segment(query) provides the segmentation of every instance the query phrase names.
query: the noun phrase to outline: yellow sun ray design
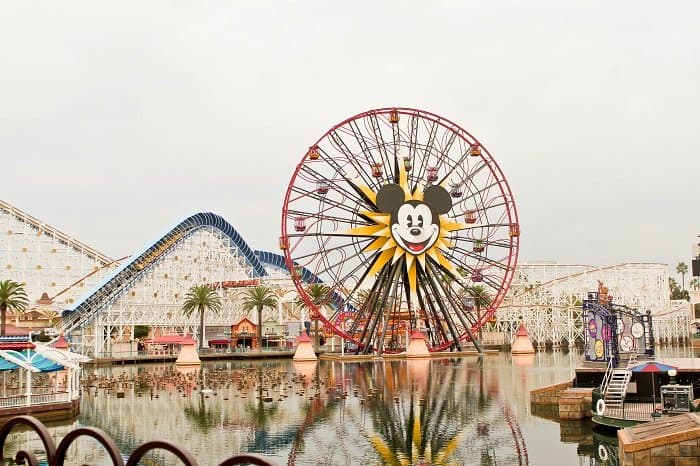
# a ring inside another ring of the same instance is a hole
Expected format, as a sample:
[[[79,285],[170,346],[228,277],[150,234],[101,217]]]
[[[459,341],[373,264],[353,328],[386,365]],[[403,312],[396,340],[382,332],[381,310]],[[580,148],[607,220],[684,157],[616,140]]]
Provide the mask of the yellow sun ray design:
[[[455,221],[444,214],[439,216],[439,228],[437,238],[429,248],[417,254],[406,249],[399,244],[392,234],[391,213],[365,210],[358,213],[375,224],[354,227],[347,231],[348,235],[370,238],[376,238],[364,248],[364,252],[378,251],[379,253],[369,271],[367,277],[374,277],[387,263],[395,264],[401,257],[405,258],[405,272],[408,279],[410,292],[413,296],[417,296],[417,286],[418,268],[425,270],[427,256],[444,268],[453,273],[457,273],[457,269],[443,253],[454,247],[452,243],[448,238],[452,232],[468,228],[466,224]],[[418,183],[414,191],[410,190],[407,172],[403,164],[399,164],[399,179],[398,185],[404,192],[404,203],[411,201],[423,202],[426,187],[424,183]],[[366,185],[357,186],[370,201],[376,205],[378,191],[376,192]]]

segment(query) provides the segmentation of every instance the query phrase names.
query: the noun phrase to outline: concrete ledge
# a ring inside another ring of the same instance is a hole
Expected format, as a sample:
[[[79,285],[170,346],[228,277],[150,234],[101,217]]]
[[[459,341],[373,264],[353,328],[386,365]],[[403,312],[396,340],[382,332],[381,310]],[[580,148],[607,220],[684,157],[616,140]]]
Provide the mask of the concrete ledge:
[[[560,419],[567,420],[578,420],[591,417],[592,392],[593,388],[567,388],[559,393],[558,401],[559,415]]]
[[[662,446],[671,446],[668,444],[680,444],[679,448],[685,446],[700,448],[700,416],[696,413],[686,413],[657,421],[653,421],[618,431],[618,439],[621,451],[630,453]]]
[[[550,404],[557,405],[559,402],[559,395],[566,390],[572,388],[573,384],[574,380],[544,387],[530,391],[530,404]]]

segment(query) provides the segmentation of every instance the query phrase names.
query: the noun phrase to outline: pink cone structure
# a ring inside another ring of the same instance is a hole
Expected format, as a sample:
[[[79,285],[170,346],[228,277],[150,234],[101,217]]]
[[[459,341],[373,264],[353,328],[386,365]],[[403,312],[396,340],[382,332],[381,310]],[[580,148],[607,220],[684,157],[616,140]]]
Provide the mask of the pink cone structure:
[[[53,347],[59,349],[70,351],[70,346],[68,342],[62,334],[61,334],[58,339],[54,342]]]
[[[406,354],[406,358],[426,358],[430,357],[430,353],[427,347],[424,337],[420,331],[416,329],[411,335],[409,345]]]
[[[315,360],[312,361],[308,360],[300,361],[295,359],[293,362],[295,373],[303,377],[303,383],[306,388],[312,380],[315,373],[318,362]]]
[[[516,337],[511,349],[511,354],[531,354],[535,353],[534,348],[529,338],[529,334],[524,325],[525,324],[521,324],[516,333]]]
[[[430,358],[416,358],[414,357],[406,361],[410,378],[413,381],[421,388],[425,388],[425,385],[427,381],[427,374],[429,373],[431,362]]]
[[[293,357],[293,361],[316,361],[317,359],[313,346],[309,337],[306,333],[302,333],[297,339],[297,348]]]
[[[192,337],[186,334],[182,339],[181,344],[181,349],[178,357],[176,361],[176,366],[183,366],[200,365],[201,361],[197,353],[196,347],[196,343]]]

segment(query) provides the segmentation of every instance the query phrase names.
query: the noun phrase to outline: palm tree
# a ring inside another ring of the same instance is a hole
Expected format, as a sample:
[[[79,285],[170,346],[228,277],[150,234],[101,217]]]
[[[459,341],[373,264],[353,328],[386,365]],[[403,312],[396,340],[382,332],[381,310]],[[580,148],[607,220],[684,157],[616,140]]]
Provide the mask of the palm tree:
[[[679,262],[676,268],[676,272],[682,276],[682,285],[681,290],[685,290],[684,278],[686,273],[688,272],[688,265],[683,262]]]
[[[684,295],[683,292],[675,279],[671,277],[669,277],[669,282],[670,298],[671,300],[675,300],[684,299]]]
[[[0,336],[6,336],[6,311],[9,309],[16,313],[19,313],[25,311],[29,303],[26,292],[24,289],[24,285],[10,280],[0,281]]]
[[[483,285],[476,285],[472,286],[469,286],[464,289],[466,296],[471,297],[474,301],[474,307],[476,308],[477,316],[477,320],[481,320],[481,310],[488,307],[491,303],[492,299]],[[482,330],[479,326],[479,340],[483,339],[482,338]]]
[[[213,289],[206,285],[198,285],[192,287],[189,292],[185,295],[185,300],[183,306],[182,311],[185,316],[190,317],[196,311],[199,315],[199,348],[201,351],[204,347],[204,313],[208,310],[216,313],[220,312],[222,306],[220,298]]]
[[[263,285],[259,285],[252,288],[247,289],[242,302],[244,310],[249,311],[253,309],[257,309],[257,318],[258,324],[256,333],[257,333],[258,348],[262,348],[262,312],[263,308],[268,307],[273,308],[277,306],[278,302],[276,295],[273,290]]]
[[[310,311],[314,311],[317,309],[319,312],[325,308],[331,308],[329,301],[331,288],[321,283],[315,283],[308,286],[306,290],[307,295],[309,296],[316,309],[312,307],[308,306],[304,300],[300,297],[298,297],[296,302],[297,306],[308,309]],[[312,316],[315,321],[315,345],[318,349],[319,341],[318,320],[318,316]]]
[[[689,285],[693,290],[697,291],[700,287],[700,280],[697,278],[692,278],[694,279],[690,280]]]

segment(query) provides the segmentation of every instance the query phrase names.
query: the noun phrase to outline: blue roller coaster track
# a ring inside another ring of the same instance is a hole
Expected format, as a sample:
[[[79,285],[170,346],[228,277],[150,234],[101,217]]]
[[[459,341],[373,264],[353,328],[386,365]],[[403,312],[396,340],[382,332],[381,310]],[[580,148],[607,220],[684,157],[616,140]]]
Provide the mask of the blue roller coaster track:
[[[191,235],[202,229],[210,227],[216,228],[229,237],[232,243],[244,257],[246,262],[252,269],[255,277],[267,276],[264,266],[239,233],[221,216],[211,213],[196,213],[179,222],[169,229],[155,241],[151,243],[101,282],[71,308],[64,311],[63,316],[63,331],[67,334],[90,321],[104,309],[116,300],[134,283],[146,274],[151,268],[162,260],[171,251]]]
[[[256,250],[254,253],[262,263],[280,270],[289,273],[284,256],[272,252]],[[312,284],[321,284],[324,282],[310,270],[304,267],[297,267],[297,273],[299,273],[302,282]],[[345,299],[341,295],[334,291],[332,292],[330,302],[336,310],[341,309],[346,305]],[[355,310],[348,302],[347,307],[351,310]]]

